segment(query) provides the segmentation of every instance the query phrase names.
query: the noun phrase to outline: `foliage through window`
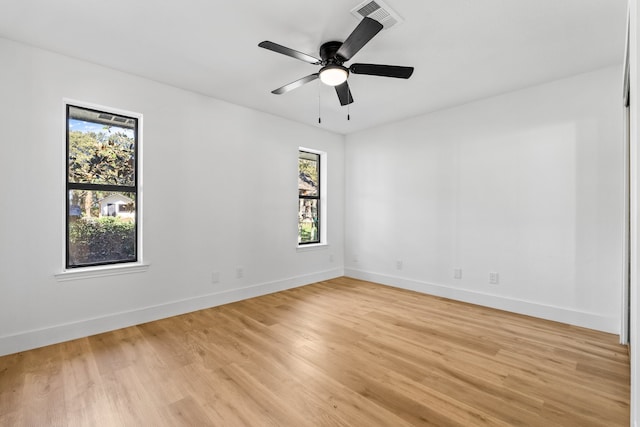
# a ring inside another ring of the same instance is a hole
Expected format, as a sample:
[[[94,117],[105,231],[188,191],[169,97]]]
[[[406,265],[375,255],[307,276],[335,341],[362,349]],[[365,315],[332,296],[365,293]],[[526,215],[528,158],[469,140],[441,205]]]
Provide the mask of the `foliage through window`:
[[[66,134],[67,149],[66,218],[66,267],[71,268],[120,263],[137,261],[137,243],[138,201],[137,180],[138,119],[77,106],[67,105]]]
[[[301,150],[299,153],[299,174],[298,178],[299,198],[298,225],[298,244],[320,243],[320,220],[319,216],[320,208],[320,154],[313,153]]]

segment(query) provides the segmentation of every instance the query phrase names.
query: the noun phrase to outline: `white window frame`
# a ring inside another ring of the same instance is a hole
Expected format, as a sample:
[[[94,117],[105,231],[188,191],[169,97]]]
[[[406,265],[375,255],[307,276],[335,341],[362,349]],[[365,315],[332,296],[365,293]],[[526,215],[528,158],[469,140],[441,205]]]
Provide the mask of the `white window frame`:
[[[67,98],[63,98],[62,103],[62,143],[62,158],[61,167],[62,186],[66,188],[67,172],[67,128],[66,124],[67,118],[67,107],[70,105],[134,118],[138,119],[137,140],[137,198],[136,202],[137,218],[137,249],[137,261],[96,266],[66,268],[67,220],[66,203],[63,202],[61,224],[62,222],[61,261],[62,270],[54,275],[58,281],[65,281],[141,272],[148,271],[149,265],[144,262],[143,249],[143,210],[144,206],[143,197],[143,114],[121,109]]]
[[[319,217],[320,239],[319,243],[297,244],[298,250],[310,249],[327,246],[327,226],[328,222],[327,217],[327,204],[327,186],[328,156],[326,152],[308,147],[298,147],[296,159],[296,170],[298,173],[298,161],[300,151],[303,151],[319,155],[320,157],[320,206]],[[296,218],[296,229],[298,228],[297,217]],[[296,232],[296,241],[298,237]]]

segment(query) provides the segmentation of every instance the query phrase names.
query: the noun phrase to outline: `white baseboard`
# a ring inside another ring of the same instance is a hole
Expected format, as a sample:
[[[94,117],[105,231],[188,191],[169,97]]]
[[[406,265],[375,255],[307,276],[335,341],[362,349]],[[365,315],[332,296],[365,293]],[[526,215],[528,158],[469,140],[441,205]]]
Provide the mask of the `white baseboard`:
[[[559,322],[619,335],[620,322],[619,318],[603,316],[599,314],[575,310],[561,307],[546,305],[534,302],[456,288],[388,275],[350,268],[345,268],[345,276],[423,293],[502,310]]]
[[[104,316],[72,322],[0,337],[0,356],[45,346],[114,330],[182,314],[272,293],[313,283],[343,276],[345,271],[341,268],[336,268],[311,274],[293,277],[271,282],[257,284],[238,289],[234,289],[195,297],[142,308],[130,311],[115,313]]]

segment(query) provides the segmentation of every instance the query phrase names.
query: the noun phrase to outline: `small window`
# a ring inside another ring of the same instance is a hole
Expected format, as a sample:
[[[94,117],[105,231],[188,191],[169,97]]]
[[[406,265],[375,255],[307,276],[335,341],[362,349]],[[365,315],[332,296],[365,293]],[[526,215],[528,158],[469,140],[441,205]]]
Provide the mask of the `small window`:
[[[66,176],[66,268],[73,268],[131,262],[138,262],[138,118],[71,105],[66,106],[66,120],[67,171]]]
[[[299,171],[298,177],[299,199],[298,224],[298,244],[303,244],[320,243],[320,214],[321,210],[320,165],[320,154],[299,150]]]

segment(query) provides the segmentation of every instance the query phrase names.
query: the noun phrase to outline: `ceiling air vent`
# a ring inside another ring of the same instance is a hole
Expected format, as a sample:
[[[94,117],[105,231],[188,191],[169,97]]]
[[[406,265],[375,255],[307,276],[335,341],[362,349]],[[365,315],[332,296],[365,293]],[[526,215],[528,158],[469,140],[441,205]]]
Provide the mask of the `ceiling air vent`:
[[[381,23],[385,30],[399,23],[403,22],[402,18],[388,6],[379,0],[368,0],[352,9],[351,13],[359,19],[363,19],[364,17],[368,17]]]

